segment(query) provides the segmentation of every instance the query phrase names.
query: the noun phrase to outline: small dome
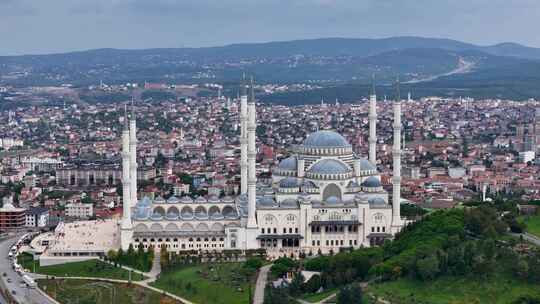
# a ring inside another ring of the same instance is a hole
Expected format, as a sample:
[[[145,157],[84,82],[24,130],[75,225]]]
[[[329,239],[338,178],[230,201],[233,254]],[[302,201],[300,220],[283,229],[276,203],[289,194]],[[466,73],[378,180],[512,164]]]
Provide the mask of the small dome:
[[[225,203],[233,203],[234,201],[234,199],[230,196],[226,196],[221,200]]]
[[[193,200],[188,196],[184,196],[179,200],[183,203],[193,203]]]
[[[209,197],[208,200],[209,203],[219,203],[220,201],[218,196],[214,195],[213,195]]]
[[[200,196],[195,199],[195,203],[205,203],[208,201],[202,196]]]
[[[303,146],[308,147],[324,148],[337,147],[349,147],[350,145],[346,139],[341,135],[333,131],[325,130],[312,133],[303,141]]]
[[[319,174],[345,174],[350,172],[351,170],[348,165],[340,161],[333,159],[324,159],[314,164],[309,170],[308,173]]]
[[[369,176],[362,184],[361,183],[362,187],[375,188],[382,187],[382,185],[379,179],[373,176]]]
[[[282,170],[294,171],[297,170],[297,159],[295,156],[291,156],[289,157],[284,159],[279,162],[278,168]]]
[[[288,177],[286,178],[281,180],[279,184],[279,187],[282,188],[294,188],[298,187],[298,183],[299,185],[297,178],[293,177]]]
[[[368,203],[371,205],[386,205],[386,201],[383,198],[377,197],[373,198],[372,198],[368,200]]]
[[[149,197],[146,196],[135,205],[138,207],[150,207],[151,203],[151,201]]]
[[[157,204],[161,204],[165,203],[165,199],[163,197],[159,196],[158,197],[154,199],[154,203]]]
[[[363,158],[361,159],[360,160],[360,170],[363,171],[373,171],[377,170],[376,166],[368,160]]]
[[[175,204],[180,202],[180,200],[175,196],[171,196],[167,201],[167,203],[171,204]]]

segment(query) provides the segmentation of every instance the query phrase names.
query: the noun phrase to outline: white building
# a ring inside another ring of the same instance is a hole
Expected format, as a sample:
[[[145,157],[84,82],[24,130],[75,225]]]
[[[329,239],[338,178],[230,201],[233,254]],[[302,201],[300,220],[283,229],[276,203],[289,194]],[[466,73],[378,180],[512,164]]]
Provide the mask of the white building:
[[[66,205],[65,209],[65,213],[67,217],[80,218],[89,218],[93,216],[94,215],[93,210],[93,205],[91,204],[75,203],[70,203]]]
[[[30,209],[26,210],[25,219],[25,226],[28,227],[34,227],[41,228],[46,227],[49,221],[49,211],[47,208],[37,207],[31,207]]]
[[[525,151],[523,152],[519,152],[519,161],[522,163],[527,163],[534,160],[535,158],[535,152],[533,151]]]
[[[207,250],[238,249],[243,250],[265,248],[269,254],[321,252],[337,251],[341,248],[378,245],[399,231],[404,223],[400,216],[401,148],[401,102],[399,96],[394,104],[393,189],[391,197],[382,187],[376,165],[376,97],[373,91],[370,101],[370,160],[354,154],[351,146],[345,138],[336,132],[325,130],[310,134],[301,145],[292,149],[289,157],[280,162],[274,170],[271,184],[257,183],[255,158],[256,154],[256,111],[252,84],[249,102],[244,84],[240,101],[241,137],[241,196],[220,198],[215,196],[192,198],[174,196],[166,200],[160,197],[151,200],[147,197],[137,200],[136,181],[130,173],[136,165],[136,137],[134,116],[123,134],[123,161],[124,209],[121,227],[121,247],[127,249],[129,245],[159,248],[164,246],[173,251],[200,249]]]

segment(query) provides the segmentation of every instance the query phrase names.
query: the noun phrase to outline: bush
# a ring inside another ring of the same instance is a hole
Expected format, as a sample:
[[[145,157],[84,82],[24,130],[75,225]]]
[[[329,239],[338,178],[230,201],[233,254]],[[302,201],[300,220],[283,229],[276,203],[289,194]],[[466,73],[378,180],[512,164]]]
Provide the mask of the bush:
[[[306,292],[313,293],[317,292],[320,289],[321,285],[321,278],[319,275],[315,274],[305,283],[303,284],[303,288]]]

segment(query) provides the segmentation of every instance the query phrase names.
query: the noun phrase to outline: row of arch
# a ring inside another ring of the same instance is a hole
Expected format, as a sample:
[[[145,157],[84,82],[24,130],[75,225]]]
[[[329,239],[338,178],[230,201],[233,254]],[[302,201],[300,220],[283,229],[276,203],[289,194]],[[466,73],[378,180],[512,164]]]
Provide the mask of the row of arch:
[[[175,223],[169,223],[164,226],[158,223],[154,223],[149,226],[143,223],[138,223],[134,228],[134,232],[146,232],[169,231],[180,231],[184,232],[205,231],[224,231],[224,225],[220,223],[214,223],[210,226],[205,223],[200,223],[195,226],[190,223],[183,223],[180,227]]]
[[[186,196],[181,197],[173,196],[165,200],[163,197],[158,197],[152,201],[157,204],[176,204],[180,203],[185,204],[197,203],[201,204],[208,203],[234,203],[234,198],[227,196],[222,199],[214,195],[207,198],[200,196],[194,199],[190,197]]]
[[[239,215],[236,210],[233,206],[227,205],[221,209],[217,206],[212,206],[208,209],[203,206],[198,206],[194,209],[190,206],[185,206],[180,209],[175,206],[173,206],[166,208],[160,206],[153,208],[152,213],[152,218],[167,218],[171,219],[184,218],[191,218],[195,217],[200,218],[235,218]]]

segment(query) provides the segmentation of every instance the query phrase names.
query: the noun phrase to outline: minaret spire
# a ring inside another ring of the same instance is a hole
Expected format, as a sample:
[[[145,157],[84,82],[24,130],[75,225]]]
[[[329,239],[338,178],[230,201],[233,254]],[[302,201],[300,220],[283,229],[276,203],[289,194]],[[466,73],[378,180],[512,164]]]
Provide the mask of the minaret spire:
[[[129,150],[130,172],[130,182],[131,204],[134,206],[137,202],[137,158],[136,160],[137,152],[137,140],[136,135],[137,131],[136,124],[136,117],[134,103],[134,99],[132,98],[131,114],[131,118],[129,124]]]
[[[247,228],[253,228],[257,227],[257,223],[255,214],[256,204],[256,181],[257,183],[256,174],[256,105],[254,91],[254,82],[252,76],[250,87],[250,99],[248,105],[248,123],[247,127],[248,133],[248,217]]]
[[[368,114],[369,122],[369,136],[368,140],[369,144],[369,160],[372,164],[376,165],[377,161],[376,156],[376,144],[377,140],[376,133],[376,123],[377,119],[376,104],[377,96],[376,98],[375,83],[375,79],[373,74],[372,79],[372,88],[370,96],[369,105],[369,116]]]
[[[396,99],[394,102],[394,123],[393,127],[394,131],[393,160],[393,176],[392,181],[393,185],[392,206],[393,212],[392,223],[393,229],[397,232],[402,224],[401,219],[400,212],[401,192],[400,194],[401,182],[401,127],[401,104],[400,87],[399,76],[396,81]]]
[[[240,126],[241,132],[240,136],[241,154],[240,164],[241,174],[241,185],[240,194],[247,194],[248,182],[248,147],[247,136],[248,111],[247,94],[245,78],[245,74],[243,74],[241,83],[240,88]]]
[[[121,245],[122,249],[127,250],[131,241],[132,230],[131,211],[131,201],[132,203],[131,193],[130,160],[130,132],[128,126],[127,103],[124,108],[124,127],[122,133],[122,150],[121,154],[122,158],[122,187],[123,192],[122,198],[123,212],[121,224]]]

